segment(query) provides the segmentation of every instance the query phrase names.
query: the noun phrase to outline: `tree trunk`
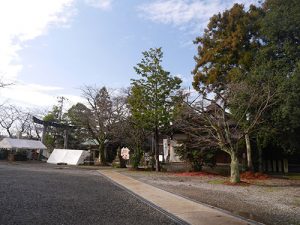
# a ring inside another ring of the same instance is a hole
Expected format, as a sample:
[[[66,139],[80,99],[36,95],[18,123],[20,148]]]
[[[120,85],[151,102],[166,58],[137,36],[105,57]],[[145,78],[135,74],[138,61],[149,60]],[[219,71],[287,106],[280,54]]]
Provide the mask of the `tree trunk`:
[[[259,136],[256,137],[258,152],[258,157],[259,169],[258,167],[259,172],[263,173],[261,172],[263,172],[263,164],[262,151],[262,147],[261,142]]]
[[[12,135],[9,129],[6,129],[8,134],[11,139],[12,137]]]
[[[155,169],[155,165],[154,167],[155,161],[155,147],[154,134],[152,134],[151,147],[151,156],[150,160],[151,166],[151,170],[154,171]]]
[[[156,172],[159,172],[160,170],[159,154],[159,140],[158,127],[155,127],[155,154],[156,168]]]
[[[103,147],[105,147],[103,142],[99,143],[99,160],[101,165],[106,165],[105,152],[105,148]]]
[[[231,157],[231,173],[230,182],[232,183],[236,183],[240,182],[239,165],[238,156],[237,158],[237,153],[233,151],[232,151],[230,155]]]
[[[67,149],[68,147],[68,131],[66,128],[64,131],[64,149]]]
[[[47,126],[45,125],[44,124],[43,128],[41,141],[44,145],[45,143],[45,139],[47,130]],[[38,135],[37,129],[36,132]]]
[[[253,171],[252,153],[250,139],[249,134],[245,134],[246,147],[247,153],[247,167],[249,171]]]
[[[126,162],[121,155],[121,149],[122,148],[118,147],[117,152],[119,160],[120,166],[120,168],[126,168]]]

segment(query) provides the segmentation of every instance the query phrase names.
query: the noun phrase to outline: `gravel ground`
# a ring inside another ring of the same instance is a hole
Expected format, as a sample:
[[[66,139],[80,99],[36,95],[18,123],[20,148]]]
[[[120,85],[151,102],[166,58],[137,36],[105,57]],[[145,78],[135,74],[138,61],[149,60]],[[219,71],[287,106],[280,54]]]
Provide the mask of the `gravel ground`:
[[[72,225],[87,224],[146,224],[177,224],[165,215],[155,210],[101,176],[97,171],[80,169],[71,167],[57,166],[51,166],[47,164],[17,163],[12,164],[0,161],[0,224],[6,225],[41,224],[45,225],[50,224]]]
[[[218,176],[186,177],[177,176],[169,173],[161,173],[138,171],[120,170],[120,172],[141,181],[176,194],[179,194],[188,198],[217,207],[231,212],[234,214],[263,223],[268,224],[284,225],[289,224],[300,225],[300,180],[275,179],[271,179],[260,181],[247,181],[252,183],[248,186],[233,186],[221,184],[228,178]]]

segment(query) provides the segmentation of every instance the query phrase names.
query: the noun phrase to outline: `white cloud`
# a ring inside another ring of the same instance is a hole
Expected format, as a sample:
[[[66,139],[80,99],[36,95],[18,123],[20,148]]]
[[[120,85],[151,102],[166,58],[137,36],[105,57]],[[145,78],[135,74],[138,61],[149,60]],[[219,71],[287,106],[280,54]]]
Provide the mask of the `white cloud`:
[[[23,67],[22,60],[19,55],[20,51],[25,48],[28,42],[48,33],[49,29],[57,27],[69,27],[71,20],[78,10],[75,8],[76,0],[2,0],[0,2],[0,81],[16,83],[14,85],[0,90],[1,101],[3,102],[6,97],[12,103],[25,106],[40,106],[38,107],[51,106],[57,103],[57,96],[65,96],[70,100],[69,103],[72,104],[83,100],[79,97],[74,95],[64,95],[65,89],[60,87],[47,86],[36,84],[28,84],[19,80],[18,76]],[[91,6],[106,10],[111,8],[112,0],[79,0]],[[32,67],[31,63],[28,67]]]
[[[9,102],[15,104],[25,106],[38,106],[43,107],[55,104],[56,102],[56,97],[53,96],[51,92],[56,92],[57,90],[61,90],[61,88],[57,87],[45,86],[33,84],[14,84],[16,85],[9,86],[0,90],[1,97],[2,101],[4,97],[4,99],[9,99]]]
[[[51,107],[57,103],[57,96],[63,96],[68,99],[67,103],[68,107],[78,102],[82,102],[85,100],[79,96],[68,94],[64,94],[64,88],[55,86],[49,86],[34,84],[20,83],[20,82],[10,86],[0,89],[1,100],[5,99],[9,99],[8,101],[9,103],[19,105],[25,107]],[[0,104],[4,104],[1,101]]]
[[[26,106],[30,105],[43,106],[48,106],[54,104],[57,99],[52,95],[63,88],[46,86],[35,84],[30,84],[20,83],[18,76],[23,67],[22,60],[19,56],[19,52],[26,47],[27,42],[47,33],[50,27],[65,26],[69,24],[70,20],[75,13],[73,6],[75,0],[53,0],[49,1],[33,0],[20,1],[18,0],[8,0],[4,1],[0,1],[0,29],[1,33],[0,38],[0,77],[3,82],[12,82],[16,84],[3,89],[0,91],[1,97],[1,101],[6,98],[13,103]]]
[[[66,106],[65,105],[66,109],[70,108],[73,105],[79,103],[84,103],[87,101],[84,98],[79,96],[67,94],[64,94],[59,96],[63,96],[67,99]]]
[[[0,75],[6,79],[15,80],[18,74],[22,69],[23,66],[18,55],[19,51],[23,49],[27,41],[32,40],[46,33],[51,26],[58,25],[66,25],[75,11],[70,10],[74,0],[53,0],[49,1],[33,0],[20,1],[18,0],[7,0],[0,2],[0,29],[1,33],[0,38]]]
[[[108,10],[111,9],[113,0],[85,0],[86,3],[91,6],[97,8],[104,10]]]
[[[256,3],[259,1],[257,0],[196,0],[156,0],[149,3],[143,4],[138,7],[138,11],[140,12],[142,17],[146,18],[158,23],[169,24],[181,28],[186,29],[191,28],[194,32],[196,29],[203,28],[207,25],[210,17],[215,14],[231,7],[235,3],[241,3],[248,7],[252,3]]]

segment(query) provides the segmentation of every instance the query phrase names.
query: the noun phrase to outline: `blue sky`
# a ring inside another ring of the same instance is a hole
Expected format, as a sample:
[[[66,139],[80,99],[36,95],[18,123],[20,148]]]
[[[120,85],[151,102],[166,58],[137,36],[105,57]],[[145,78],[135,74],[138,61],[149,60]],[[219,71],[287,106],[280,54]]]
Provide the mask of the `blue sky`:
[[[141,52],[153,47],[162,47],[164,54],[163,67],[174,75],[179,75],[184,81],[184,86],[189,87],[192,79],[191,72],[194,65],[193,57],[196,53],[196,48],[192,43],[196,36],[200,36],[210,16],[218,12],[230,7],[236,2],[245,4],[256,3],[256,0],[119,0],[51,0],[47,1],[35,0],[9,0],[0,2],[0,28],[5,34],[0,40],[0,75],[4,81],[12,81],[16,84],[0,91],[1,102],[6,101],[26,106],[48,107],[55,104],[56,97],[64,95],[73,103],[81,101],[79,88],[85,84],[118,88],[129,86],[131,78],[137,78],[132,67],[141,60]]]

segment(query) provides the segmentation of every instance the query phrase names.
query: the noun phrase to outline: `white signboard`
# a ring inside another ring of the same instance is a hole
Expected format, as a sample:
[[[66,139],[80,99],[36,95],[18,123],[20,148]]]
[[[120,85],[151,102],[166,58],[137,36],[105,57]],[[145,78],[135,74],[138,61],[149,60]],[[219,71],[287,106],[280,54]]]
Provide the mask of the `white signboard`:
[[[144,154],[145,161],[150,161],[150,154],[147,152],[145,153]]]
[[[122,148],[121,151],[121,155],[124,160],[129,160],[129,154],[130,150],[127,148]]]

